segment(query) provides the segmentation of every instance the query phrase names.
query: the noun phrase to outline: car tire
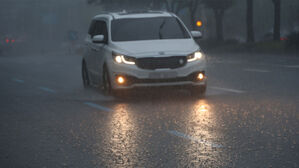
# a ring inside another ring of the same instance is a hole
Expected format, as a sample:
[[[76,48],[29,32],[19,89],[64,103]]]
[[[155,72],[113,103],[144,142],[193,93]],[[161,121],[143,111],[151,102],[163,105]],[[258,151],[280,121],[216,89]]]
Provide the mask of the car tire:
[[[85,61],[83,61],[82,64],[82,76],[83,84],[84,88],[88,88],[90,86],[90,82],[88,74],[87,67]]]
[[[117,90],[112,88],[111,81],[109,75],[109,71],[107,67],[105,66],[104,65],[103,72],[103,85],[102,89],[104,94],[110,96],[112,96],[116,98],[122,98],[126,97],[127,93],[125,90]]]
[[[106,64],[103,69],[103,78],[102,89],[104,93],[104,94],[109,95],[111,95],[112,91],[111,80],[110,80],[108,68],[107,69]]]

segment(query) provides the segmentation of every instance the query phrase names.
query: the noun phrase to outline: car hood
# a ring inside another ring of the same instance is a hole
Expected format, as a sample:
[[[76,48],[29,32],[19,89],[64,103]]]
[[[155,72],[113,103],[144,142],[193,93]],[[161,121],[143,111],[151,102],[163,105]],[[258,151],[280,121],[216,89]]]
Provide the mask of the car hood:
[[[177,39],[173,40],[153,40],[125,42],[118,42],[114,43],[114,47],[118,50],[115,52],[120,52],[120,54],[122,54],[137,57],[158,56],[177,56],[186,55],[191,53],[194,52],[199,49],[199,47],[193,39]]]

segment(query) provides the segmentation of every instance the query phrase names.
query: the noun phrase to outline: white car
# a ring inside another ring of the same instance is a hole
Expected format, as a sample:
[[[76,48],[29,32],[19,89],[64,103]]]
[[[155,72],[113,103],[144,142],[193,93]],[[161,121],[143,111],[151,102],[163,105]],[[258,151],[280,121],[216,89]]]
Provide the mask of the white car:
[[[106,93],[116,93],[123,90],[145,87],[174,86],[186,86],[191,89],[195,95],[204,94],[207,86],[206,65],[206,58],[198,45],[193,38],[201,38],[201,33],[197,31],[189,31],[180,19],[174,14],[166,12],[147,11],[142,13],[135,12],[130,12],[110,13],[97,15],[92,20],[87,37],[85,41],[86,44],[82,64],[82,74],[84,86],[86,87],[91,85],[103,88]]]

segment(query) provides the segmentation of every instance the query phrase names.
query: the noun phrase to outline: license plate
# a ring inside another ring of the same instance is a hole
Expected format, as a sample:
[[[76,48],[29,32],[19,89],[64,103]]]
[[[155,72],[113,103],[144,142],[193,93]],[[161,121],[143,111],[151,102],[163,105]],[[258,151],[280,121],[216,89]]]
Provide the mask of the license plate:
[[[153,72],[149,74],[149,78],[154,79],[161,79],[174,78],[178,75],[177,74],[176,72]]]

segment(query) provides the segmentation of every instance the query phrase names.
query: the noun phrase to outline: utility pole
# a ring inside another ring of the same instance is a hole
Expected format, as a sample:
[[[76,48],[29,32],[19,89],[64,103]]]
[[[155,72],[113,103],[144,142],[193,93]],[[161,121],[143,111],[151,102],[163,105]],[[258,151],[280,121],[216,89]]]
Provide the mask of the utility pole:
[[[280,39],[280,21],[281,5],[281,0],[272,0],[274,5],[274,30],[273,39],[277,41],[281,40]]]
[[[247,42],[253,42],[255,41],[254,36],[253,18],[253,0],[247,0]]]

